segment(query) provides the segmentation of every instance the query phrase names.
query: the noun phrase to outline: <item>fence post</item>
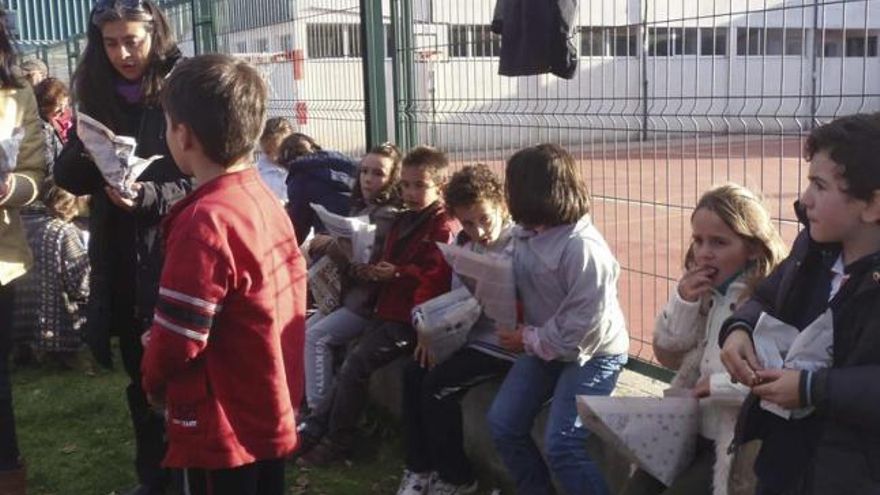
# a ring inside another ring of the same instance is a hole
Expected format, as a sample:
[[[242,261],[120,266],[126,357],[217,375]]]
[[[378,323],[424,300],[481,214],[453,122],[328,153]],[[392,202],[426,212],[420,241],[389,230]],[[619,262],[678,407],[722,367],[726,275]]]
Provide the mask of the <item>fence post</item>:
[[[413,47],[413,21],[412,8],[410,0],[392,0],[392,24],[394,44],[393,63],[393,82],[395,129],[395,141],[400,148],[406,150],[416,145],[416,129],[413,114],[413,107],[415,99],[415,85]]]
[[[385,41],[381,0],[360,0],[361,36],[365,106],[366,126],[366,139],[367,149],[387,141],[388,137],[387,107],[385,79]]]
[[[216,51],[216,37],[214,27],[214,17],[213,13],[212,0],[191,0],[192,20],[193,40],[194,52],[196,55]]]
[[[649,102],[649,92],[648,67],[647,58],[649,50],[648,13],[648,4],[647,0],[643,0],[642,4],[644,8],[639,10],[642,17],[640,25],[641,33],[641,56],[642,86],[641,90],[642,102],[642,118],[641,141],[648,141],[649,119],[648,110]]]

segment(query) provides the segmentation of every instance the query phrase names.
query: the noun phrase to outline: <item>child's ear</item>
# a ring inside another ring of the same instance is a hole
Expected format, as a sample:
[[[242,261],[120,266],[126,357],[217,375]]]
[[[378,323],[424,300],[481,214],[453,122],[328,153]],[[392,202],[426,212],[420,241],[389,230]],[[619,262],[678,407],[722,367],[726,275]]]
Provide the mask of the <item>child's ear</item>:
[[[866,208],[861,212],[861,219],[864,223],[873,224],[880,224],[880,189],[873,191],[871,197],[867,202]]]

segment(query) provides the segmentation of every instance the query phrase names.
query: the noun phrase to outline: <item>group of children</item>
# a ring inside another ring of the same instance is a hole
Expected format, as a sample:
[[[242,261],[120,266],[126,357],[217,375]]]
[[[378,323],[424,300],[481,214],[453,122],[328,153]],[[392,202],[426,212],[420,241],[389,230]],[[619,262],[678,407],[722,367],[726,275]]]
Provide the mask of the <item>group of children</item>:
[[[349,212],[375,223],[377,240],[369,263],[350,262],[334,239],[320,237],[311,250],[336,261],[344,282],[341,306],[306,319],[306,269],[288,216],[251,165],[251,153],[266,118],[266,88],[255,69],[221,54],[183,60],[170,75],[162,99],[168,121],[167,142],[177,165],[200,185],[164,219],[165,258],[155,315],[144,339],[143,384],[154,405],[165,409],[169,446],[165,465],[185,469],[192,486],[212,494],[282,494],[284,459],[294,453],[302,465],[320,465],[344,459],[354,446],[372,372],[398,358],[412,356],[402,373],[406,466],[398,494],[462,494],[476,491],[476,478],[463,449],[460,399],[472,387],[491,378],[505,377],[486,418],[499,454],[521,494],[553,493],[555,484],[567,493],[608,494],[609,486],[584,446],[588,433],[577,417],[576,395],[610,395],[627,358],[628,336],[616,289],[621,267],[590,216],[590,197],[573,158],[560,146],[540,145],[523,149],[508,159],[503,182],[484,165],[467,166],[449,176],[447,157],[435,148],[418,147],[403,156],[390,144],[371,149],[362,160]],[[880,152],[880,116],[847,117],[815,130],[808,139],[809,185],[797,207],[805,226],[787,259],[768,213],[754,193],[733,184],[714,188],[702,196],[691,216],[692,235],[683,275],[658,320],[654,345],[659,360],[679,372],[673,385],[689,389],[704,404],[698,454],[692,465],[669,488],[640,470],[628,482],[625,493],[731,493],[740,476],[731,472],[731,449],[755,437],[764,440],[754,470],[759,495],[799,493],[878,493],[880,489],[880,392],[875,377],[880,365],[880,336],[874,327],[880,310],[880,177],[875,164]],[[520,315],[515,328],[500,328],[484,314],[474,326],[464,347],[437,363],[428,340],[418,337],[411,320],[413,308],[462,284],[445,261],[438,243],[455,243],[467,249],[512,260]],[[757,359],[750,335],[764,311],[801,330],[830,307],[835,317],[832,366],[816,370],[768,370]],[[759,398],[790,410],[810,405],[815,411],[801,419],[781,419],[758,407]],[[543,455],[530,435],[535,418],[549,400]],[[296,429],[294,415],[305,390],[309,412]],[[342,364],[334,363],[333,347],[351,344]]]

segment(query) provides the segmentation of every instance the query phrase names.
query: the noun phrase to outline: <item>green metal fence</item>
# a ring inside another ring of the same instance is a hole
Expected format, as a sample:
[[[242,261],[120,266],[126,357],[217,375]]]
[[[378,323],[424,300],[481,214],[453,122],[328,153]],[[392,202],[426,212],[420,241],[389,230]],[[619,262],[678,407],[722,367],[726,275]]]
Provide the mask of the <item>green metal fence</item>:
[[[791,240],[798,229],[790,207],[805,179],[800,152],[804,134],[816,124],[847,113],[880,110],[880,0],[823,0],[796,2],[776,0],[600,0],[581,2],[572,39],[578,50],[579,70],[570,82],[549,75],[517,78],[498,77],[498,55],[503,39],[490,32],[494,0],[177,0],[164,3],[187,54],[215,50],[247,58],[261,69],[272,86],[271,114],[286,116],[326,146],[355,154],[388,135],[402,145],[433,144],[447,151],[456,165],[482,161],[500,170],[505,158],[521,147],[540,142],[557,142],[573,152],[594,198],[593,215],[624,268],[620,290],[633,340],[632,355],[650,363],[653,359],[650,343],[654,319],[678,279],[689,234],[689,214],[699,195],[712,184],[734,180],[761,193],[785,239]],[[75,40],[47,49],[58,59],[79,49]]]

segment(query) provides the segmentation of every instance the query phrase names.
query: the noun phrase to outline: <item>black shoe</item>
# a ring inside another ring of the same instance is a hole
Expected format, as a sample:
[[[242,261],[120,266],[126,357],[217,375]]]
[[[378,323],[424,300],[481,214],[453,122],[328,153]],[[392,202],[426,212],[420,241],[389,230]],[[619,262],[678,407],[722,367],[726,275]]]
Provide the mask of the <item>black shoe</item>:
[[[138,485],[128,491],[122,493],[122,495],[165,495],[165,490],[158,490],[145,485]]]

